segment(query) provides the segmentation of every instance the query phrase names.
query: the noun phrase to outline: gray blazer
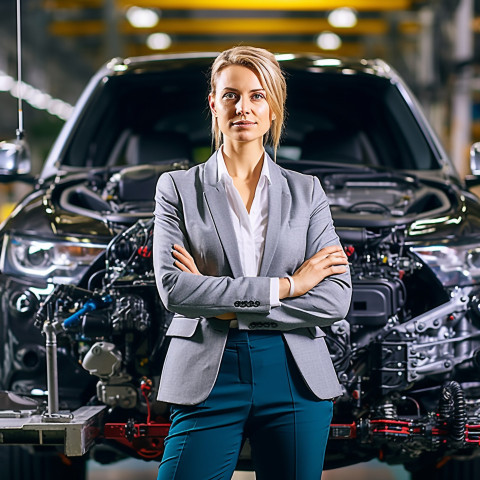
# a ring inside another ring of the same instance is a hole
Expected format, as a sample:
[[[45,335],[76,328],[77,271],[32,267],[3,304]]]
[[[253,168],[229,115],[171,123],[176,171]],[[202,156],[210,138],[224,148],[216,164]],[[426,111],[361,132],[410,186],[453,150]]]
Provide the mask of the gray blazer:
[[[157,184],[153,251],[155,275],[160,296],[167,309],[175,313],[167,334],[171,338],[160,381],[158,400],[170,403],[190,405],[200,403],[208,397],[217,377],[229,328],[229,321],[213,318],[227,312],[235,312],[240,329],[280,330],[306,383],[314,394],[323,400],[341,395],[341,389],[324,339],[325,333],[319,328],[344,318],[349,308],[351,296],[351,282],[349,272],[328,277],[302,297],[283,299],[277,308],[270,305],[270,277],[281,277],[293,273],[308,258],[324,247],[340,243],[334,229],[326,196],[317,178],[281,168],[266,155],[272,179],[268,194],[269,212],[264,252],[259,277],[244,277],[223,183],[217,181],[217,162],[215,152],[208,161],[187,171],[173,171],[162,174]],[[173,265],[172,248],[174,243],[182,245],[191,253],[202,276],[183,272]]]

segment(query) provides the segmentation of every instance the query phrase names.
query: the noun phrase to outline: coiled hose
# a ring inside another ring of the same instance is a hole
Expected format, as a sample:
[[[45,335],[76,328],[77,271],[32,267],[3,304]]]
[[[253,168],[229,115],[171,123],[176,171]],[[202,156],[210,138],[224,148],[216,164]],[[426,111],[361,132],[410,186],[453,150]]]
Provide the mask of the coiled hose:
[[[459,383],[455,381],[449,381],[443,386],[439,404],[439,413],[442,418],[449,419],[450,426],[449,439],[456,448],[463,445],[465,438],[465,431],[467,420],[465,398],[463,390]]]

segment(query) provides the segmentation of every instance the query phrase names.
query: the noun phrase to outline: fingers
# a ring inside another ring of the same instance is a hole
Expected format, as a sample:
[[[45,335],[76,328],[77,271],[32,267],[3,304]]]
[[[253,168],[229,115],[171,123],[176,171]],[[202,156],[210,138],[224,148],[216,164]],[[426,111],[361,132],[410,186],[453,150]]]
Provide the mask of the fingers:
[[[326,278],[332,275],[346,273],[348,266],[348,258],[340,245],[333,245],[322,249],[303,263],[292,276],[294,279],[296,288],[295,293],[301,296]]]
[[[180,269],[181,270],[185,272],[192,273],[189,268],[188,268],[180,262],[176,260],[174,261],[174,265]]]
[[[323,258],[327,257],[331,255],[338,255],[347,258],[343,248],[341,245],[332,245],[323,248],[320,250],[314,255],[310,258]]]
[[[348,263],[348,259],[346,255],[338,254],[331,254],[322,258],[322,260],[325,264],[326,265],[330,266],[331,265],[347,265]]]
[[[174,244],[173,247],[174,248],[173,253],[178,253],[182,255],[184,257],[188,259],[193,261],[193,259],[191,255],[189,253],[183,246],[176,244]]]
[[[338,252],[329,254],[325,254],[321,252],[317,252],[317,253],[305,262],[316,267],[317,265],[321,268],[328,268],[334,265],[348,265],[348,259],[346,255],[342,252]]]
[[[347,270],[347,265],[333,265],[325,269],[327,271],[327,275],[326,273],[325,277],[335,274],[345,273]]]
[[[178,267],[182,271],[199,275],[201,275],[197,267],[193,258],[190,254],[185,248],[178,244],[174,244],[172,254],[175,258],[174,265]]]

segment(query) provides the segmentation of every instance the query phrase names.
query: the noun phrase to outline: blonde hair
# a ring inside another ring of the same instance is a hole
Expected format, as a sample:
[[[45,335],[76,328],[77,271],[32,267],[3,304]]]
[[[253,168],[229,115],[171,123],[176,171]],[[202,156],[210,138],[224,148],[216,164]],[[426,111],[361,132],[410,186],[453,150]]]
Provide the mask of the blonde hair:
[[[264,139],[265,144],[270,138],[275,154],[281,137],[285,115],[286,83],[284,75],[274,55],[270,52],[264,49],[250,46],[237,46],[230,49],[223,51],[215,60],[211,68],[210,84],[211,94],[215,96],[215,87],[218,74],[225,68],[232,65],[239,65],[248,68],[254,72],[258,77],[262,86],[266,93],[266,99],[275,118],[272,122],[269,130]],[[212,134],[215,141],[215,148],[218,149],[223,142],[222,133],[218,126],[217,119],[212,113]]]

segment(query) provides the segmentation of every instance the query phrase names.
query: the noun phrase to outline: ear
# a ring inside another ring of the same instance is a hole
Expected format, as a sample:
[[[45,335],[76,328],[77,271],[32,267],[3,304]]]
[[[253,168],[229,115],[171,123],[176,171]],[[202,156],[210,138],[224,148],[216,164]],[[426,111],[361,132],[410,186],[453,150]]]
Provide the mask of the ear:
[[[275,113],[272,112],[272,116],[271,119],[272,121],[276,120],[276,116]]]
[[[213,94],[211,92],[208,96],[208,101],[209,105],[212,115],[214,115],[216,117],[217,115],[215,107],[215,99]]]

